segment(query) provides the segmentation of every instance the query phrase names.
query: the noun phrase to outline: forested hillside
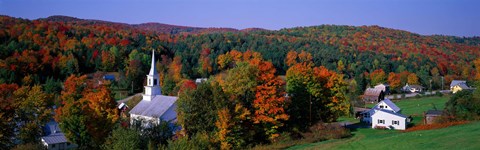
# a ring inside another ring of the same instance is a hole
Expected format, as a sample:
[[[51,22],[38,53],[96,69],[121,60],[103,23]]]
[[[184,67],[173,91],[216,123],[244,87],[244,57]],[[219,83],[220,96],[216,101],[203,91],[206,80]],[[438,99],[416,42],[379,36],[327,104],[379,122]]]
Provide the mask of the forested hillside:
[[[312,54],[315,66],[324,66],[328,69],[345,75],[346,79],[355,79],[360,89],[375,83],[397,81],[400,86],[407,82],[407,76],[411,75],[417,77],[417,82],[427,88],[432,79],[433,89],[441,88],[441,76],[445,77],[444,84],[446,85],[453,79],[464,79],[471,80],[474,75],[473,60],[480,55],[480,37],[428,36],[375,26],[364,26],[360,27],[329,25],[283,29],[276,31],[257,29],[240,30],[225,28],[203,28],[176,26],[152,23],[135,25],[94,20],[87,20],[62,16],[58,16],[35,20],[30,20],[0,16],[0,82],[22,84],[23,77],[28,77],[35,83],[44,84],[48,77],[63,80],[71,74],[85,74],[97,71],[120,72],[125,75],[125,81],[118,86],[127,86],[134,81],[136,91],[140,91],[143,84],[144,76],[150,60],[151,49],[155,49],[160,56],[157,65],[162,72],[162,78],[169,79],[175,75],[185,79],[209,76],[220,72],[218,56],[232,50],[243,52],[249,50],[260,52],[264,59],[271,61],[281,75],[285,74],[288,67],[285,60],[289,51],[305,51]],[[164,84],[170,80],[164,80]]]

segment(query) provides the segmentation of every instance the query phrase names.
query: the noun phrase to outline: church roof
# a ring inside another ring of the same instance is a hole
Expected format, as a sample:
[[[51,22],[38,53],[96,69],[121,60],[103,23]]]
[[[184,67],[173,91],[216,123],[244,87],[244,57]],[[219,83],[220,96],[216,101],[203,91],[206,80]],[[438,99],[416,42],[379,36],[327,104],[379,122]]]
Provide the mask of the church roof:
[[[152,117],[156,118],[160,118],[169,108],[174,107],[174,105],[178,97],[159,95],[157,95],[150,101],[143,100],[138,103],[130,112],[130,114],[134,114],[136,115]]]

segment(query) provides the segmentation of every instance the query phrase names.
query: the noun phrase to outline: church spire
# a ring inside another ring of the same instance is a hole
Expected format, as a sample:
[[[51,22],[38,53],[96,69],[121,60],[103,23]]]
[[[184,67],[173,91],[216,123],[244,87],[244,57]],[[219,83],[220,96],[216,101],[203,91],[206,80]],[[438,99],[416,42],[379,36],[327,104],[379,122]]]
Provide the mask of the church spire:
[[[158,74],[157,71],[155,63],[155,54],[153,49],[152,51],[152,55],[151,66],[150,70],[149,75],[153,76]]]
[[[155,64],[155,54],[153,49],[152,51],[152,59],[150,71],[148,75],[147,76],[147,84],[148,85],[144,86],[145,90],[145,94],[143,94],[143,100],[150,101],[157,95],[161,95],[161,90],[159,78]]]

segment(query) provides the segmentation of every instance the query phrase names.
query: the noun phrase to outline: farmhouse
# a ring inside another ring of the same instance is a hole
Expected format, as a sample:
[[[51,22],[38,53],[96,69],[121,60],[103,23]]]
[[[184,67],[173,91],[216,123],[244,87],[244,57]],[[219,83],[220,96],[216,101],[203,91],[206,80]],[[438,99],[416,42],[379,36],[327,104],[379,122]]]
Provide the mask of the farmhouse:
[[[407,121],[407,117],[401,114],[401,109],[388,99],[385,99],[376,104],[372,109],[367,110],[362,113],[362,116],[361,121],[368,123],[372,125],[372,128],[385,128],[401,130],[405,130],[408,122]]]
[[[452,92],[453,93],[457,93],[458,91],[467,90],[471,90],[472,88],[467,85],[466,82],[467,81],[461,80],[453,80],[450,85],[450,89]]]
[[[383,90],[379,89],[371,88],[367,88],[365,91],[364,95],[362,97],[363,101],[367,103],[375,103],[379,102],[384,99],[385,94]]]
[[[371,116],[372,120],[372,128],[384,128],[400,130],[405,130],[406,128],[407,121],[407,117],[399,113],[394,113],[394,112],[383,109],[381,109],[379,110]]]
[[[147,127],[151,125],[160,123],[160,121],[169,121],[176,122],[177,117],[176,112],[176,101],[178,97],[169,96],[161,95],[161,88],[159,82],[159,76],[156,69],[155,65],[154,52],[152,52],[152,59],[150,72],[147,76],[147,86],[144,86],[145,90],[145,94],[143,94],[143,98],[130,112],[130,121],[132,125],[135,120],[141,121],[143,127]]]

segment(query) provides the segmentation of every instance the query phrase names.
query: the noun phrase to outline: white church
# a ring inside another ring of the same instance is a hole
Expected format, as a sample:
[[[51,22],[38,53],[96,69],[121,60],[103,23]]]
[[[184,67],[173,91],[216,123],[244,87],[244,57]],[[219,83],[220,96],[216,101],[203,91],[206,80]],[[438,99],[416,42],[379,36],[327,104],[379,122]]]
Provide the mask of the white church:
[[[155,54],[152,50],[152,58],[150,71],[147,77],[147,84],[144,88],[145,93],[143,94],[143,98],[130,112],[130,122],[132,125],[135,120],[142,121],[142,126],[148,126],[152,124],[158,124],[161,120],[164,121],[176,122],[177,117],[176,110],[176,102],[179,97],[170,96],[166,96],[161,94],[161,90],[159,78],[155,64]]]

